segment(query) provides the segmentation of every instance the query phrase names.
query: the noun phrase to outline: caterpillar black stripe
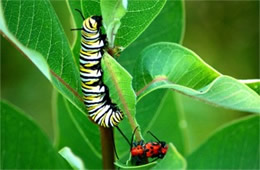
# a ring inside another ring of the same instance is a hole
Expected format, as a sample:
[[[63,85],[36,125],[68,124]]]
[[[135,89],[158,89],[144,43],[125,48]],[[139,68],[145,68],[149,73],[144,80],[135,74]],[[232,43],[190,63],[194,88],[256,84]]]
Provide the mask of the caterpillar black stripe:
[[[105,36],[101,34],[101,30],[100,29],[102,20],[102,16],[92,16],[86,19],[84,17],[78,9],[84,21],[83,22],[83,28],[73,30],[81,30],[82,39],[81,39],[80,62],[80,73],[82,89],[84,95],[83,99],[88,111],[89,115],[92,119],[95,122],[101,126],[106,127],[110,127],[117,126],[119,122],[123,119],[123,114],[117,106],[111,102],[109,95],[109,91],[107,86],[102,82],[103,72],[101,66],[101,59],[104,53],[103,49],[105,45]]]

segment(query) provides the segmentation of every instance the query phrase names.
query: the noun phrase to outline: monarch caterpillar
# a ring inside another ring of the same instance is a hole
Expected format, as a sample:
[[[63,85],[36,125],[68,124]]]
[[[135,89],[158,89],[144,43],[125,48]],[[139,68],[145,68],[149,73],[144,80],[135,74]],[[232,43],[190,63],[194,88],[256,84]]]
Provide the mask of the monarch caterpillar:
[[[100,28],[102,24],[102,16],[92,16],[85,19],[83,15],[80,11],[76,9],[80,14],[83,19],[83,24],[82,28],[71,29],[74,30],[81,30],[81,36],[80,63],[80,71],[81,83],[82,91],[84,96],[83,99],[89,114],[89,115],[93,121],[101,126],[109,128],[110,127],[117,126],[119,122],[123,119],[123,114],[117,106],[117,105],[112,102],[109,96],[109,91],[108,87],[104,84],[102,80],[103,76],[103,71],[101,67],[101,59],[104,53],[103,49],[105,45],[105,35],[102,35]]]

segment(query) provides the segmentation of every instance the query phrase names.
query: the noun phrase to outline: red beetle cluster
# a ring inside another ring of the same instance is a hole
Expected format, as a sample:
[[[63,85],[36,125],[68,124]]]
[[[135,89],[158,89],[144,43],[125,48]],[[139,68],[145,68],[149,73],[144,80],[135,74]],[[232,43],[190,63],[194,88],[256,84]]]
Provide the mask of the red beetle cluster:
[[[160,158],[161,159],[164,157],[167,152],[168,148],[168,145],[166,145],[166,142],[161,141],[157,138],[150,132],[147,133],[149,133],[158,141],[156,142],[150,142],[144,143],[144,141],[134,142],[133,141],[133,137],[132,135],[131,146],[131,151],[130,149],[132,160],[132,164],[137,165],[138,165],[142,164],[146,162],[148,158],[155,158],[154,161]],[[136,128],[133,134],[133,136],[135,132],[137,128]]]
[[[131,149],[131,153],[132,157],[136,157],[136,156],[140,157],[155,158],[163,158],[167,151],[168,147],[165,142],[151,142],[145,143],[142,141],[141,141],[136,144],[137,143],[133,143],[133,147]]]
[[[147,132],[150,134],[158,141],[156,142],[148,142],[146,143],[142,140],[138,142],[134,142],[134,135],[138,127],[136,127],[132,135],[131,142],[130,144],[130,141],[128,139],[120,129],[120,128],[116,126],[116,127],[121,134],[126,140],[129,145],[130,145],[131,161],[132,165],[139,165],[143,164],[148,163],[148,158],[156,158],[152,161],[154,161],[158,159],[162,159],[166,154],[168,149],[168,145],[163,141],[161,141],[154,135],[149,131]],[[116,152],[115,152],[118,159],[119,159]]]

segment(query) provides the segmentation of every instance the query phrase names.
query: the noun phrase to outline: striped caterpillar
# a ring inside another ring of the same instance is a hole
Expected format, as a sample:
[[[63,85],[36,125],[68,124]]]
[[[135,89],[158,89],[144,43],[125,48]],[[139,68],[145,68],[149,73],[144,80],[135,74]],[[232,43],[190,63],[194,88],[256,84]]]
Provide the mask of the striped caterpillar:
[[[102,16],[92,16],[85,19],[80,10],[76,10],[81,13],[81,17],[84,19],[82,28],[71,29],[74,30],[81,30],[81,36],[80,63],[80,72],[82,91],[84,96],[83,99],[89,114],[89,115],[94,122],[101,126],[109,128],[110,127],[117,126],[119,122],[123,119],[124,115],[117,106],[117,105],[112,102],[109,96],[109,90],[107,86],[103,82],[103,71],[101,67],[101,60],[103,56],[104,52],[105,40],[105,35],[102,35],[100,28],[102,24]]]

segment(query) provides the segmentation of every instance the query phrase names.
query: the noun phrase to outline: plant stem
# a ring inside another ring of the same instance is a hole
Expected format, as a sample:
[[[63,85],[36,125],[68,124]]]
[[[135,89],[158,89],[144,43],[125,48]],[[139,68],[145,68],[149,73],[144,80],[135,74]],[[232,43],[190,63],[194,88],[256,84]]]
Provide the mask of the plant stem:
[[[114,143],[113,132],[113,128],[106,128],[99,126],[99,128],[101,136],[102,153],[103,165],[103,169],[115,169],[114,164]]]

